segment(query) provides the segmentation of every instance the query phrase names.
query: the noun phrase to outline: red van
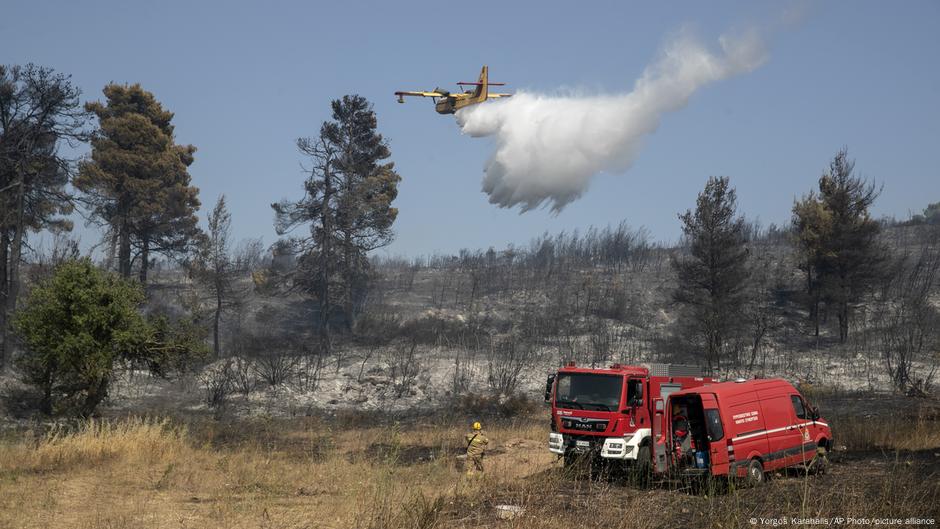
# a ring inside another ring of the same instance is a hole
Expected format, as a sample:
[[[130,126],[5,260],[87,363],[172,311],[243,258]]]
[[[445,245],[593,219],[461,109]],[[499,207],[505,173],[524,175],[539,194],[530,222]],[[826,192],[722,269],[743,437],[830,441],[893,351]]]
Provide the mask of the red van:
[[[677,473],[737,477],[756,483],[764,480],[765,472],[787,467],[800,465],[810,468],[822,468],[832,444],[831,430],[815,407],[811,407],[793,385],[783,379],[757,379],[709,384],[672,393],[663,407],[666,417],[664,435],[656,436],[654,466],[657,471],[671,470]]]

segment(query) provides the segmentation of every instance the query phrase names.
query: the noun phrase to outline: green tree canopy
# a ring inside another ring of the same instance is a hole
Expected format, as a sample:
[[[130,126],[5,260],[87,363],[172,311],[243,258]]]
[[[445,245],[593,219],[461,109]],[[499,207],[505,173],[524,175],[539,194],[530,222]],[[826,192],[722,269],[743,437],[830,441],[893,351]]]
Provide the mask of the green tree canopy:
[[[45,411],[76,410],[83,414],[90,413],[106,395],[114,363],[118,358],[134,356],[147,336],[147,325],[136,309],[145,298],[141,288],[95,268],[88,259],[61,264],[51,278],[35,287],[30,294],[25,305],[15,316],[14,324],[28,351],[19,361],[28,381],[42,388]]]
[[[85,123],[87,116],[79,101],[80,91],[72,85],[68,76],[43,67],[30,64],[24,66],[0,66],[0,368],[4,364],[7,341],[7,323],[17,304],[21,256],[29,232],[42,230],[69,231],[73,225],[67,217],[72,211],[72,199],[66,187],[74,161],[63,154],[62,145],[76,146],[87,138]]]
[[[718,368],[727,348],[728,342],[734,335],[746,297],[746,282],[748,277],[745,221],[736,211],[736,191],[730,187],[728,177],[711,177],[698,197],[695,210],[678,215],[683,225],[683,233],[689,245],[689,257],[672,261],[678,276],[678,285],[673,298],[685,306],[693,334],[703,346],[705,359],[709,369]]]
[[[338,314],[349,328],[364,295],[369,266],[367,252],[391,243],[393,237],[392,226],[398,210],[390,205],[396,197],[400,177],[389,162],[390,152],[382,136],[377,133],[377,120],[370,103],[359,95],[348,95],[332,102],[332,120],[322,123],[319,138],[298,138],[298,149],[310,159],[309,176],[304,184],[305,196],[297,201],[286,200],[272,205],[276,214],[276,228],[279,234],[285,234],[302,225],[309,226],[309,236],[293,238],[292,245],[301,254],[298,283],[317,296],[320,306],[318,328],[328,334],[330,323]]]
[[[176,145],[171,114],[149,93],[138,84],[122,85],[112,83],[103,88],[107,103],[93,102],[85,106],[99,118],[99,130],[92,142],[91,159],[81,164],[74,186],[82,192],[95,217],[110,228],[110,235],[117,244],[118,269],[123,277],[129,277],[134,262],[140,258],[140,280],[146,282],[151,251],[173,256],[187,252],[198,232],[196,212],[200,205],[197,188],[190,185],[190,176],[187,169],[193,162],[196,148],[191,145]]]
[[[160,374],[181,365],[181,358],[201,351],[204,346],[185,334],[185,326],[172,330],[165,318],[157,317],[151,325],[137,310],[144,299],[143,287],[95,267],[88,258],[64,263],[57,267],[52,276],[33,288],[24,305],[14,316],[14,327],[25,345],[25,352],[19,361],[26,381],[41,389],[46,413],[73,412],[83,415],[91,414],[106,396],[116,363],[141,364]]]
[[[870,215],[870,208],[879,194],[874,185],[853,174],[855,162],[847,158],[847,150],[843,149],[833,158],[828,171],[820,177],[818,194],[812,192],[794,204],[792,221],[797,244],[803,257],[801,266],[807,274],[807,286],[813,307],[811,314],[816,322],[817,334],[819,327],[819,302],[835,309],[839,325],[839,335],[842,342],[847,339],[852,308],[882,275],[885,261],[884,249],[878,239],[880,225]]]
[[[211,296],[214,307],[212,328],[215,356],[220,358],[222,354],[220,330],[220,325],[223,312],[238,305],[244,298],[244,289],[239,287],[237,279],[248,271],[249,264],[243,260],[234,258],[230,241],[231,223],[231,215],[228,210],[225,195],[221,195],[208,218],[208,230],[200,240],[198,251],[192,264],[192,268],[196,279],[205,286]]]
[[[822,283],[821,272],[832,231],[832,213],[828,210],[815,192],[811,192],[800,200],[795,201],[792,209],[793,213],[792,222],[794,240],[797,246],[798,266],[806,275],[806,290],[809,300],[810,317],[815,327],[815,334],[819,336],[821,294],[822,290]]]
[[[927,224],[936,225],[940,225],[940,202],[936,202],[928,205],[925,209],[923,213],[924,220]]]

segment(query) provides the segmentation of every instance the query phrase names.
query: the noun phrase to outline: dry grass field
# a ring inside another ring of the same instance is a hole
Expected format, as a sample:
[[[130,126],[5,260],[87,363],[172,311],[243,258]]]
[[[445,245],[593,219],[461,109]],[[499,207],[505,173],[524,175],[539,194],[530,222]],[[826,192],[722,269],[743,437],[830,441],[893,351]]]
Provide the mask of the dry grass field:
[[[746,527],[750,517],[940,517],[940,428],[935,405],[910,400],[874,415],[859,397],[830,412],[840,450],[834,454],[829,473],[808,477],[798,472],[775,476],[763,487],[693,491],[679,484],[657,484],[649,488],[599,480],[567,470],[545,449],[545,412],[537,411],[488,423],[487,434],[492,440],[485,478],[469,480],[461,474],[456,457],[462,450],[463,419],[438,415],[377,424],[364,415],[317,418],[219,421],[129,417],[82,423],[45,432],[19,431],[0,441],[0,528],[374,528],[499,527],[567,528],[585,527]],[[499,520],[494,513],[498,503],[524,506],[525,514],[513,520]]]

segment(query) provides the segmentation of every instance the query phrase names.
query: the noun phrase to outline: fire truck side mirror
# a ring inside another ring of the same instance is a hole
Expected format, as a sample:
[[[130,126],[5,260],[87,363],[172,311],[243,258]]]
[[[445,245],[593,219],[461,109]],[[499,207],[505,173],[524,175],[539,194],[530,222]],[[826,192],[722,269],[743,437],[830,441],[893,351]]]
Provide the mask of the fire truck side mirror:
[[[548,403],[551,399],[552,392],[552,388],[556,375],[552,374],[547,377],[544,395],[544,401]]]
[[[815,405],[810,408],[810,415],[811,419],[815,421],[820,419],[820,414],[818,409]]]
[[[628,406],[634,407],[643,406],[643,385],[641,380],[630,380],[628,383]]]

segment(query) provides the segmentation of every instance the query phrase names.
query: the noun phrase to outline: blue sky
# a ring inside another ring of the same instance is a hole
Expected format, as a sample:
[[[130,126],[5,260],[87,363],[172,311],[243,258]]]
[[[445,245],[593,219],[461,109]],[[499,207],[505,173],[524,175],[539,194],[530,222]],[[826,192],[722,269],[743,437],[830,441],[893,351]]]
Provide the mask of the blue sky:
[[[0,63],[38,63],[72,75],[87,99],[101,99],[101,88],[110,81],[142,84],[175,114],[177,141],[199,148],[191,172],[206,211],[223,192],[229,200],[235,238],[262,237],[268,245],[276,239],[270,202],[301,195],[303,177],[294,139],[316,134],[333,98],[355,92],[371,100],[401,176],[396,240],[384,253],[411,255],[523,243],[541,233],[627,222],[648,228],[656,239],[674,241],[680,233],[677,213],[690,207],[710,175],[728,175],[737,189],[742,213],[765,222],[787,223],[793,198],[809,191],[838,149],[847,146],[859,173],[885,186],[874,213],[902,217],[940,199],[940,170],[933,154],[940,144],[940,2],[680,2],[660,3],[590,2],[418,3],[410,2],[56,2],[8,0],[0,19]],[[547,209],[524,214],[492,206],[480,189],[483,166],[492,149],[491,140],[462,137],[452,117],[434,114],[430,100],[396,104],[394,90],[445,87],[474,77],[482,64],[489,64],[492,80],[509,82],[507,88],[553,93],[566,90],[600,93],[626,92],[670,35],[687,27],[711,43],[722,33],[760,26],[768,39],[769,61],[756,71],[706,86],[680,111],[667,115],[629,172],[596,176],[587,194],[555,216]],[[78,230],[86,246],[98,238],[92,229]]]

